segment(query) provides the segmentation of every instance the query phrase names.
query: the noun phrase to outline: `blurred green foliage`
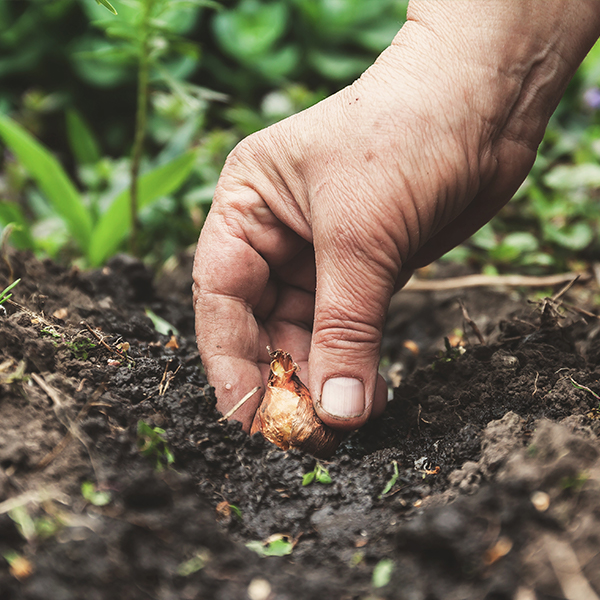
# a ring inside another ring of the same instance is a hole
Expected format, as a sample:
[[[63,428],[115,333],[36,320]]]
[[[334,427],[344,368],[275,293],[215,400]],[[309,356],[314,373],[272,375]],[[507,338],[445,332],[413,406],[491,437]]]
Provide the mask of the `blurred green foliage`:
[[[489,223],[481,229],[466,243],[447,254],[444,259],[471,263],[480,269],[491,274],[515,270],[535,274],[581,267],[583,263],[598,261],[600,257],[600,43],[597,43],[581,65],[551,120],[532,170],[511,202]]]
[[[0,167],[0,227],[13,223],[11,243],[67,260],[82,255],[87,264],[98,264],[122,247],[131,224],[126,210],[136,109],[136,80],[144,38],[149,46],[151,94],[147,128],[148,148],[140,168],[147,177],[184,156],[194,156],[186,180],[159,190],[153,180],[153,197],[145,200],[140,215],[142,233],[141,250],[149,259],[161,261],[180,249],[194,243],[211,200],[218,175],[228,153],[241,138],[309,106],[358,76],[389,43],[401,24],[407,3],[394,0],[291,0],[286,2],[178,0],[111,0],[117,16],[93,0],[34,0],[20,3],[0,0],[0,114],[4,113],[0,134],[6,147]],[[148,29],[142,29],[143,8],[152,5]]]
[[[86,264],[98,264],[123,247],[128,230],[127,200],[135,126],[137,83],[141,43],[142,7],[151,2],[160,9],[151,15],[145,39],[148,43],[150,93],[145,152],[141,162],[141,176],[154,191],[143,200],[140,215],[142,228],[141,251],[150,261],[160,261],[195,242],[226,155],[242,137],[309,106],[355,79],[389,43],[404,20],[407,2],[401,0],[112,0],[117,16],[93,0],[0,0],[0,138],[0,228],[12,224],[11,243],[67,260],[82,256]],[[448,256],[488,271],[522,270],[535,273],[567,268],[571,260],[596,260],[600,246],[600,49],[597,44],[580,68],[551,122],[535,166],[513,201],[488,225]],[[169,165],[186,165],[168,186]]]

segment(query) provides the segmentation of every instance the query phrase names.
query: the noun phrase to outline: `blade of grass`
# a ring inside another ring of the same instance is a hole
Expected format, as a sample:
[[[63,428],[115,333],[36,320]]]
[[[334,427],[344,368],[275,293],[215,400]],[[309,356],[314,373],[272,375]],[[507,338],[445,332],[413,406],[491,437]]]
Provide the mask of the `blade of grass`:
[[[101,157],[99,146],[97,141],[89,126],[78,111],[71,109],[66,111],[66,119],[67,131],[70,148],[78,163],[84,165],[97,163]]]
[[[88,259],[92,266],[98,266],[116,251],[131,227],[130,195],[128,189],[116,196],[107,211],[103,214],[93,232],[89,248]],[[139,192],[138,201],[140,210],[158,199],[175,191],[188,177],[196,157],[196,150],[191,150],[171,161],[145,174],[139,180]]]
[[[33,178],[58,215],[64,220],[70,233],[84,252],[87,251],[92,229],[92,222],[90,214],[82,202],[81,197],[75,186],[55,157],[30,134],[13,120],[6,116],[0,114],[0,136]]]

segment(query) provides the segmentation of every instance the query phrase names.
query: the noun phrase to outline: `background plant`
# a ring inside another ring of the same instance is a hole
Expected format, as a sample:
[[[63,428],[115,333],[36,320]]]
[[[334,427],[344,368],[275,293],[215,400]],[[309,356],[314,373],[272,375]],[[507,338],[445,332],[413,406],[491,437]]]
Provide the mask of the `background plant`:
[[[11,243],[66,260],[81,255],[88,264],[101,264],[116,251],[126,248],[126,235],[136,218],[128,214],[136,172],[140,171],[139,204],[140,237],[137,250],[149,261],[160,262],[195,242],[226,155],[243,136],[307,107],[353,80],[387,46],[404,19],[406,1],[385,0],[224,0],[217,11],[214,3],[180,0],[113,0],[119,16],[115,17],[92,0],[33,0],[23,3],[0,0],[0,113],[7,114],[49,151],[51,172],[58,163],[64,170],[62,204],[47,191],[57,186],[41,183],[39,175],[8,142],[0,166],[0,226],[16,223]],[[515,198],[490,225],[448,256],[475,269],[495,272],[515,269],[535,273],[564,269],[594,260],[598,253],[600,142],[600,51],[597,46],[582,65],[552,120],[533,171]],[[189,160],[177,182],[148,199],[141,192],[143,177],[184,155]],[[139,102],[144,78],[147,82],[146,102]],[[144,118],[140,106],[147,106],[146,127],[139,127]]]

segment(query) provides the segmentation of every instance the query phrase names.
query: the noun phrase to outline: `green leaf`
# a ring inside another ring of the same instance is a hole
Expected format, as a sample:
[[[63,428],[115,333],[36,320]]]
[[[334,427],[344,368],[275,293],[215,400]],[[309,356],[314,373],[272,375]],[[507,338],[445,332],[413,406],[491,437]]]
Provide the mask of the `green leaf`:
[[[320,464],[318,466],[315,477],[317,482],[323,484],[331,484],[332,480],[327,469],[323,468]]]
[[[116,10],[108,0],[96,0],[97,3],[105,7],[112,13],[116,16],[118,14]]]
[[[91,482],[84,482],[81,486],[81,491],[83,498],[92,504],[96,506],[105,506],[111,502],[111,496],[110,492],[106,491],[97,491],[96,486]]]
[[[75,186],[55,157],[30,134],[13,120],[0,114],[0,136],[36,182],[56,212],[66,224],[70,233],[84,252],[88,250],[92,226],[91,216],[83,203],[80,195]]]
[[[265,548],[262,542],[260,541],[252,541],[245,544],[247,548],[255,552],[260,556],[264,557],[265,555]]]
[[[278,539],[271,542],[268,545],[265,549],[265,556],[283,556],[291,554],[293,549],[293,545],[290,541],[283,539]]]
[[[241,60],[245,60],[250,56],[268,55],[274,45],[285,33],[288,15],[288,7],[283,2],[264,3],[253,0],[242,0],[235,10],[221,11],[213,20],[214,32],[221,47],[229,54]]]
[[[354,56],[340,52],[321,50],[315,50],[309,53],[309,61],[320,74],[327,78],[337,81],[342,81],[351,79],[356,77],[366,70],[370,66],[371,61],[363,56]]]
[[[21,278],[19,278],[12,283],[1,291],[0,292],[0,304],[4,303],[4,302],[12,297],[12,294],[9,294],[10,291],[18,285],[21,280]]]
[[[396,460],[393,461],[393,467],[394,469],[392,477],[388,481],[382,492],[379,496],[379,500],[380,499],[391,490],[396,483],[398,479],[399,475],[398,464]]]
[[[113,201],[109,208],[102,216],[92,234],[89,248],[88,259],[93,266],[97,266],[114,253],[128,233],[131,227],[130,197],[129,188],[119,194]],[[139,180],[138,199],[138,210],[142,209],[161,197],[170,194],[180,187],[190,174],[196,157],[196,150],[191,150],[166,164],[156,168],[142,176]]]
[[[246,547],[263,557],[274,556],[283,556],[291,554],[293,550],[293,544],[284,537],[283,536],[272,540],[266,544],[260,541],[253,541],[246,543]]]
[[[592,163],[585,163],[576,165],[561,165],[557,166],[547,173],[543,180],[546,185],[551,188],[563,190],[583,188],[596,188],[600,187],[600,165]]]
[[[159,333],[165,335],[179,335],[178,330],[172,325],[164,319],[154,313],[151,309],[146,307],[145,310],[146,315],[150,318],[153,323],[155,330]]]
[[[389,559],[381,559],[377,564],[374,569],[372,577],[372,583],[373,587],[377,588],[384,587],[389,584],[394,568],[394,562]]]
[[[592,241],[594,237],[594,232],[589,223],[583,222],[576,222],[575,224],[558,227],[550,223],[545,226],[544,233],[547,239],[561,246],[570,250],[576,251],[585,249]]]
[[[302,486],[306,486],[311,484],[315,478],[315,474],[314,470],[310,472],[305,474],[302,479]]]
[[[100,160],[101,156],[98,144],[90,128],[78,111],[71,109],[66,112],[67,132],[70,146],[77,163],[83,165],[96,163]]]

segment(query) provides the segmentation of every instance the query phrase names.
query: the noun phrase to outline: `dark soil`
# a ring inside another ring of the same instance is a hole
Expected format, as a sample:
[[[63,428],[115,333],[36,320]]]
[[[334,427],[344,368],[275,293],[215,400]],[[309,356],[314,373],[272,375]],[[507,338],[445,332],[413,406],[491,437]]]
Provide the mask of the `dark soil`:
[[[236,423],[222,423],[195,349],[188,264],[156,278],[139,262],[119,256],[100,272],[70,270],[18,253],[9,256],[11,275],[22,279],[0,320],[0,598],[53,599],[364,599],[594,599],[600,596],[600,332],[596,319],[530,304],[515,292],[469,291],[421,295],[408,293],[394,306],[384,344],[390,374],[403,377],[384,416],[348,438],[330,461],[322,462],[333,482],[302,485],[303,475],[315,469],[315,459],[296,451],[282,452],[258,436],[248,437]],[[467,326],[464,351],[444,349],[444,338],[463,325],[459,297],[485,336],[483,345]],[[572,304],[593,311],[593,286],[575,286],[567,297]],[[144,309],[150,308],[179,331],[176,336],[158,334]],[[289,551],[288,555],[263,557],[245,545],[251,541],[270,551]],[[0,266],[0,291],[10,282],[9,265]],[[418,357],[403,345],[408,338],[420,346]]]

